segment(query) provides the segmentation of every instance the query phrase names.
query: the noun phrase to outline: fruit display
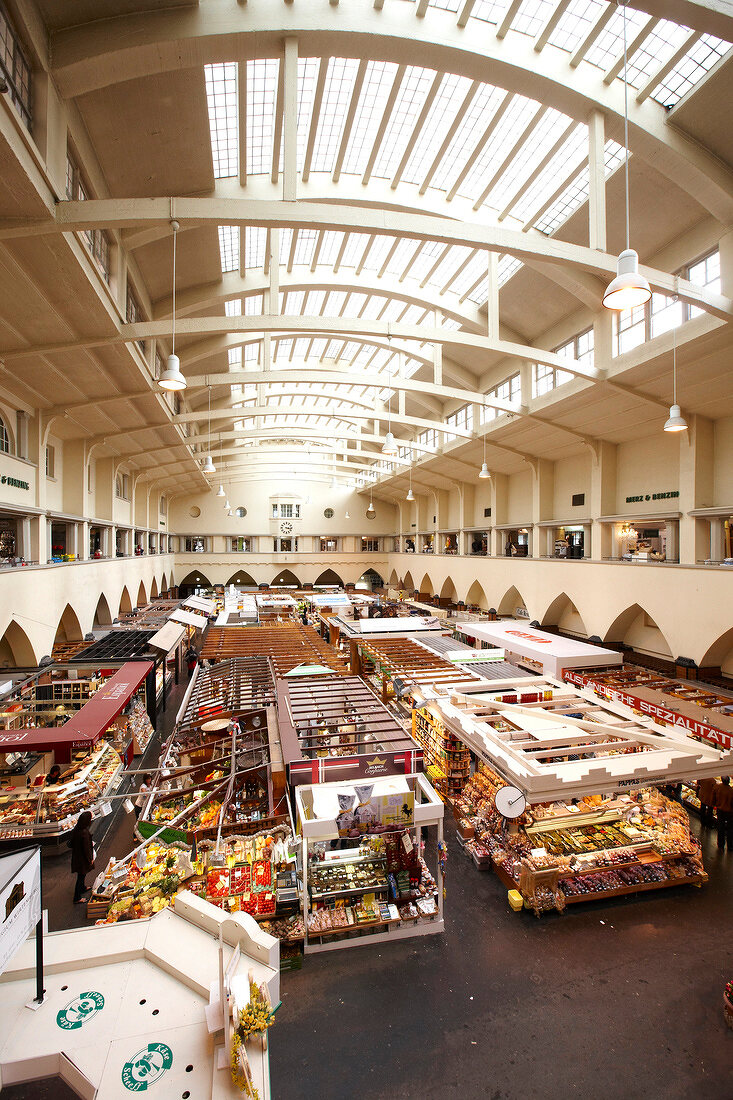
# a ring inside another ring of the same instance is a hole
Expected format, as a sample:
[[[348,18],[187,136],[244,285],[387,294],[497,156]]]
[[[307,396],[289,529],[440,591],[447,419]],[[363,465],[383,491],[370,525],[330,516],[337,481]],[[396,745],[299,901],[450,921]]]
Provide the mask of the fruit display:
[[[110,902],[106,917],[96,923],[107,923],[151,917],[171,904],[176,894],[194,873],[187,850],[178,846],[169,847],[159,842],[153,842],[143,849],[140,858],[124,863],[112,859],[106,868],[102,882],[96,885],[91,903],[92,907],[103,900]]]
[[[385,861],[368,859],[358,862],[342,862],[330,864],[315,864],[310,872],[310,885],[312,897],[317,897],[340,894],[353,891],[383,889],[387,888],[386,868]]]

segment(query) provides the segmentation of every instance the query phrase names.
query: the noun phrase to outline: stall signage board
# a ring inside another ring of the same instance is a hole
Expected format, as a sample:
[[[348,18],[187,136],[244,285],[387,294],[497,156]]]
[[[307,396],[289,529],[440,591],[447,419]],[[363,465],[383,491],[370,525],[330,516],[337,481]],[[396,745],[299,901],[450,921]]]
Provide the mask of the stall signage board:
[[[141,820],[137,826],[138,831],[144,839],[148,839],[157,833],[159,838],[163,843],[170,844],[176,842],[188,843],[188,835],[186,831],[168,827],[164,828],[161,833],[161,826],[158,824]]]
[[[416,749],[393,753],[377,753],[373,756],[365,755],[346,757],[329,757],[291,762],[288,766],[289,782],[294,786],[305,784],[310,785],[325,782],[350,781],[363,778],[367,779],[393,775],[408,775],[424,771],[423,750]]]
[[[69,721],[63,728],[64,740],[72,740],[74,748],[84,748],[96,742],[145,680],[154,665],[149,661],[132,661],[123,665]]]
[[[580,687],[589,688],[602,698],[628,706],[652,719],[683,730],[712,743],[724,750],[733,750],[733,737],[731,733],[682,713],[667,706],[644,699],[617,688],[596,681],[589,677],[566,671],[563,678],[567,682]]]
[[[511,660],[534,669],[540,663],[543,674],[560,677],[565,668],[604,667],[622,663],[622,655],[618,652],[595,646],[583,641],[562,637],[529,627],[525,623],[512,620],[487,623],[458,622],[455,628],[463,634],[505,649]]]
[[[0,975],[4,972],[14,955],[41,919],[41,878],[40,847],[29,851],[21,851],[0,858]]]

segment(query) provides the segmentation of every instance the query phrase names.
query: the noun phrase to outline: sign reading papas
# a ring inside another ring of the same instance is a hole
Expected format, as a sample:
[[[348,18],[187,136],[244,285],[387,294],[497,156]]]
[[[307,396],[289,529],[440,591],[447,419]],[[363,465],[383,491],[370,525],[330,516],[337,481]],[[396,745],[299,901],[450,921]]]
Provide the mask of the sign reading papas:
[[[158,1081],[173,1064],[173,1052],[167,1045],[160,1043],[149,1043],[146,1047],[136,1053],[129,1061],[124,1064],[121,1075],[123,1084],[130,1092],[143,1092]]]
[[[104,1008],[104,996],[100,993],[93,990],[81,993],[69,1002],[65,1007],[57,1013],[56,1021],[58,1026],[65,1030],[76,1030]]]

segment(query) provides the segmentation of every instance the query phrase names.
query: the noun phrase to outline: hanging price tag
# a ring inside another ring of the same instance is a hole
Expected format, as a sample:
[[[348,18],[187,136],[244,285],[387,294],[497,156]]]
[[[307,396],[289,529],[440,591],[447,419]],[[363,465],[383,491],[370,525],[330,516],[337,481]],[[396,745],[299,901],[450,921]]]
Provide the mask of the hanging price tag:
[[[402,843],[406,853],[409,855],[412,853],[414,845],[413,844],[412,839],[408,833],[405,833],[402,838]]]

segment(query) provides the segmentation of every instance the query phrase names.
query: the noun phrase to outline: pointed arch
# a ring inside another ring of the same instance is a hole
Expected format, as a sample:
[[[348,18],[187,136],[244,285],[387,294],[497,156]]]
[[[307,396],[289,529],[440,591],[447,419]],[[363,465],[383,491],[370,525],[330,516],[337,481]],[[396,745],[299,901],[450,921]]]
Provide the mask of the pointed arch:
[[[212,587],[210,580],[202,571],[196,570],[192,570],[182,579],[178,587],[181,595],[186,595],[190,594],[188,590],[192,591],[198,587]]]
[[[117,617],[130,613],[132,609],[132,604],[129,592],[126,585],[124,585],[122,590],[120,598]]]
[[[409,593],[415,590],[415,584],[411,572],[408,570],[405,575],[403,582],[403,586],[405,590]]]
[[[440,601],[447,600],[453,603],[458,603],[458,595],[452,577],[447,576],[440,590]]]
[[[94,628],[112,624],[112,616],[106,596],[102,593],[99,598],[94,614],[93,623]]]
[[[144,583],[141,579],[139,586],[137,596],[137,601],[136,606],[140,607],[144,607],[148,602]]]
[[[151,582],[150,593],[150,600],[157,599],[159,594],[158,589],[157,582],[155,576]]]
[[[38,661],[32,645],[26,633],[16,620],[11,620],[0,640],[0,667],[7,668],[24,668],[37,666]]]
[[[516,617],[517,608],[522,608],[526,609],[526,603],[524,598],[516,587],[513,584],[505,593],[497,607],[498,614]]]
[[[232,575],[226,583],[227,586],[232,585],[248,587],[257,587],[257,584],[253,577],[248,572],[240,569]]]
[[[317,579],[315,580],[314,585],[338,585],[344,588],[344,583],[342,579],[334,570],[329,568],[323,571]]]
[[[400,586],[400,581],[397,572],[393,569],[391,572],[389,579],[389,586],[394,588]]]
[[[83,632],[78,618],[71,605],[67,603],[59,620],[54,640],[54,646],[60,643],[64,643],[83,640]]]
[[[373,591],[384,587],[384,581],[381,575],[373,567],[369,567],[356,582],[356,588],[365,589],[369,591]]]
[[[430,575],[426,572],[423,576],[418,591],[421,593],[426,593],[431,597],[434,593],[434,585]]]
[[[294,573],[290,570],[286,568],[278,573],[271,583],[270,587],[274,588],[279,587],[301,587],[300,582]]]
[[[474,580],[467,593],[465,602],[469,606],[477,606],[481,609],[488,610],[489,602],[484,589],[478,580]]]
[[[700,662],[700,668],[707,669],[720,669],[723,675],[733,676],[733,626],[716,640],[708,649]]]
[[[588,632],[585,624],[575,604],[565,592],[561,592],[550,604],[541,621],[541,626],[555,626],[560,632],[574,635],[580,637],[588,637]]]
[[[162,575],[160,592],[163,593],[168,591],[168,583],[165,572]]]
[[[619,614],[606,632],[604,641],[611,643],[622,644],[626,647],[651,655],[671,659],[673,655],[667,640],[655,621],[641,605],[634,603]]]

